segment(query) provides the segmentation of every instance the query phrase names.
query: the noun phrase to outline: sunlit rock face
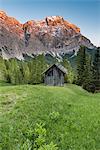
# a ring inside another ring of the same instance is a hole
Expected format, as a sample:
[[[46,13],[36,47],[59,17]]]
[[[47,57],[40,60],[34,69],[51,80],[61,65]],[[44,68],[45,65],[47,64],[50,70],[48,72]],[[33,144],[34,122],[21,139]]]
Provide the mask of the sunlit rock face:
[[[33,20],[29,21],[24,24],[22,24],[14,18],[7,16],[6,12],[0,11],[0,55],[7,59],[10,58],[16,57],[19,59],[24,59],[23,56],[23,54],[29,54],[27,55],[36,54],[44,53],[44,54],[48,53],[59,54],[59,55],[63,53],[64,54],[74,50],[75,51],[77,51],[79,49],[80,45],[84,45],[90,48],[94,48],[93,44],[90,41],[90,40],[85,37],[81,34],[80,29],[76,25],[72,24],[67,21],[62,18],[64,17],[56,16],[46,17],[44,20],[38,21]]]

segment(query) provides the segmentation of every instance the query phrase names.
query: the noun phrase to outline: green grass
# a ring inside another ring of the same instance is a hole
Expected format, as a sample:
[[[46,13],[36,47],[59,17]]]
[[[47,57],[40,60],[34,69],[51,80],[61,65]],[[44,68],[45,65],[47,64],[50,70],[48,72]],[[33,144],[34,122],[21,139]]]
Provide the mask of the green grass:
[[[35,124],[41,122],[45,123],[45,127],[47,132],[46,143],[50,143],[51,141],[58,146],[58,150],[100,150],[100,93],[94,94],[89,93],[82,89],[82,88],[75,85],[71,85],[69,84],[64,87],[51,87],[39,85],[28,85],[12,86],[4,85],[4,83],[0,85],[0,146],[1,150],[20,150],[20,147],[27,138],[27,134],[30,130],[34,130]]]

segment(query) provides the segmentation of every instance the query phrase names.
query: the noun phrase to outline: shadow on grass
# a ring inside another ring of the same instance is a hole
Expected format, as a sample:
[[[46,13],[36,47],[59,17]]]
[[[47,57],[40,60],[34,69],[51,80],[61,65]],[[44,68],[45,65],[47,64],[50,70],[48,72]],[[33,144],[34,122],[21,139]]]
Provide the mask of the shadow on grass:
[[[0,86],[12,86],[12,84],[10,83],[6,83],[8,82],[2,81],[0,79]]]

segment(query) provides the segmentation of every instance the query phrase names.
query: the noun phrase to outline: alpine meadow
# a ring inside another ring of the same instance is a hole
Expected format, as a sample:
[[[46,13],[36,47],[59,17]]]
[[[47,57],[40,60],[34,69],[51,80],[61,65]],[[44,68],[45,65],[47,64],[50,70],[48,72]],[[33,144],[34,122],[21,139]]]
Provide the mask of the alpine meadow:
[[[99,150],[100,148],[100,94],[92,94],[87,92],[80,87],[75,85],[68,84],[64,87],[51,87],[40,85],[22,85],[14,86],[1,84],[0,89],[0,125],[1,123],[0,132],[0,139],[1,143],[0,146],[2,149],[11,150],[15,149],[18,150],[27,150],[31,149],[48,150],[65,150],[69,149],[76,150]]]

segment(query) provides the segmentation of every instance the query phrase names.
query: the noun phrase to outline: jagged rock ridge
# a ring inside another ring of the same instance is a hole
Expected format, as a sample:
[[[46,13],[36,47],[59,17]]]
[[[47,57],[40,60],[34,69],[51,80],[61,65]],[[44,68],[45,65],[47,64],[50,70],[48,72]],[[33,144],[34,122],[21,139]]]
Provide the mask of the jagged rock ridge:
[[[64,54],[68,53],[74,50],[75,51],[77,51],[79,49],[80,45],[84,45],[88,47],[89,48],[94,48],[93,44],[90,41],[90,40],[83,36],[80,31],[80,28],[79,28],[73,24],[69,23],[69,22],[64,20],[63,17],[57,16],[46,17],[45,19],[40,21],[36,21],[32,20],[27,22],[24,24],[22,24],[14,18],[10,17],[7,16],[5,12],[1,11],[0,12],[0,52],[3,57],[7,59],[7,58],[11,58],[15,57],[19,59],[23,59],[23,54],[26,54],[32,56],[32,54],[38,54],[42,53],[46,54],[49,53],[54,55],[57,54],[57,55]]]

